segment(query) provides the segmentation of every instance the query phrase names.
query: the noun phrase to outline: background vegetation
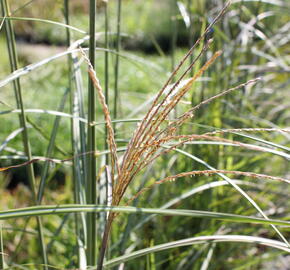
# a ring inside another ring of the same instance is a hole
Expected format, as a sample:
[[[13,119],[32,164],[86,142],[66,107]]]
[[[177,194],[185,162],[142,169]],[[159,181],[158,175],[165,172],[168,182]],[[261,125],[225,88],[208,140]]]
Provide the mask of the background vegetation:
[[[213,169],[250,172],[289,179],[290,126],[289,57],[289,1],[256,0],[250,1],[237,0],[232,2],[227,11],[205,36],[171,82],[176,81],[209,39],[214,38],[210,48],[198,59],[186,78],[192,77],[216,51],[222,50],[222,54],[193,85],[166,119],[171,122],[193,106],[212,96],[257,77],[262,78],[257,83],[247,85],[200,108],[191,119],[184,123],[177,131],[179,135],[202,134],[215,131],[218,139],[202,138],[192,140],[161,156],[139,173],[130,184],[120,204],[125,207],[127,201],[144,187],[154,186],[129,204],[140,209],[134,214],[135,208],[119,208],[133,213],[121,213],[114,219],[106,254],[107,268],[119,263],[119,269],[286,269],[289,264],[289,247],[265,220],[249,200],[228,183],[224,175],[214,174],[177,178],[175,182],[154,185],[160,179],[183,172]],[[54,1],[34,0],[25,2],[1,0],[0,43],[0,167],[14,166],[36,157],[37,162],[0,172],[1,232],[0,240],[2,268],[13,269],[84,269],[97,264],[95,256],[99,258],[106,218],[103,211],[95,215],[74,214],[77,210],[68,209],[62,213],[34,218],[34,211],[22,217],[20,208],[36,205],[106,204],[109,191],[107,186],[110,156],[108,152],[107,134],[102,105],[90,95],[87,64],[80,52],[55,58],[77,40],[84,38],[92,27],[92,16],[88,1]],[[117,147],[120,162],[136,127],[146,114],[154,98],[181,59],[223,8],[226,2],[218,0],[178,1],[128,0],[118,1],[98,1],[95,24],[96,40],[95,70],[102,86],[111,114]],[[289,184],[275,179],[229,174],[230,179],[244,190],[262,210],[263,214],[284,224],[277,227],[287,242],[289,238]],[[95,124],[96,167],[90,178],[95,179],[96,189],[93,199],[87,182],[90,171],[87,166],[91,143],[86,140],[91,131],[86,122],[91,116]],[[181,209],[207,211],[263,218],[260,225],[249,219],[244,223],[235,216],[208,218],[205,213],[198,216],[192,212],[186,214]],[[217,243],[208,238],[202,239],[194,246],[191,237],[209,237],[213,235],[227,238],[227,243]],[[35,171],[35,186],[31,187],[32,179],[27,172],[29,166]],[[90,237],[97,247],[94,253],[88,245]],[[19,75],[19,87],[12,79],[12,72]],[[24,138],[23,118],[27,124],[28,138]],[[266,242],[271,246],[260,245],[261,238],[278,242]],[[156,252],[160,244],[168,245],[164,251]],[[87,38],[81,46],[85,48],[92,45]],[[94,225],[93,220],[97,221],[95,236],[90,230]],[[143,256],[137,257],[134,252],[145,249]],[[170,147],[176,140],[162,144],[163,148]],[[32,156],[28,156],[26,143],[30,144]],[[241,236],[247,237],[248,243],[241,243]],[[121,9],[118,29],[118,9],[121,2]],[[14,45],[17,52],[15,57],[11,53]],[[22,102],[19,101],[18,89],[22,94]],[[39,205],[32,209],[44,211]],[[21,105],[27,114],[21,115]],[[162,121],[161,129],[168,124]],[[90,211],[81,206],[80,211]]]

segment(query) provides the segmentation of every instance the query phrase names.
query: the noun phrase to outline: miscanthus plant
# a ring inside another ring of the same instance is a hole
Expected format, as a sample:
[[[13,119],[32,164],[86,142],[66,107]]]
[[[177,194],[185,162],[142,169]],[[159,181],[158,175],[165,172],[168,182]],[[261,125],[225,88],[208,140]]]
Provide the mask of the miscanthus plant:
[[[290,130],[286,128],[252,128],[218,129],[213,131],[195,134],[183,133],[183,127],[186,123],[194,121],[199,109],[225,96],[259,83],[263,78],[253,78],[238,85],[229,88],[201,101],[186,111],[180,113],[176,108],[197,81],[219,58],[223,52],[218,50],[212,54],[206,54],[215,41],[207,37],[215,23],[222,18],[230,4],[228,1],[225,6],[205,29],[203,33],[174,69],[167,81],[155,96],[145,116],[141,119],[125,147],[119,147],[115,134],[118,130],[118,124],[127,120],[116,120],[117,114],[119,55],[120,45],[121,1],[118,1],[117,38],[116,50],[114,106],[112,115],[108,106],[108,61],[109,43],[106,38],[105,62],[106,77],[102,88],[95,67],[95,51],[96,47],[95,14],[96,1],[90,1],[90,34],[82,39],[71,43],[70,32],[67,31],[68,58],[70,93],[71,140],[73,157],[62,160],[52,159],[52,149],[55,145],[55,139],[58,129],[60,113],[55,119],[47,150],[46,157],[32,157],[30,147],[30,142],[27,131],[27,118],[21,96],[20,76],[36,68],[34,64],[25,69],[18,69],[13,29],[9,19],[5,23],[12,74],[0,82],[1,87],[12,81],[14,85],[16,102],[18,107],[24,148],[27,162],[0,168],[3,172],[23,165],[28,168],[34,206],[25,208],[0,211],[0,220],[36,216],[38,235],[43,263],[41,267],[46,269],[63,267],[58,265],[50,265],[49,258],[55,256],[48,251],[43,233],[42,215],[74,214],[72,235],[76,242],[73,253],[78,255],[76,264],[70,263],[71,267],[82,269],[102,269],[117,266],[121,269],[134,266],[129,262],[145,255],[148,268],[155,269],[159,267],[153,254],[175,248],[181,250],[178,256],[169,260],[179,262],[171,266],[181,270],[187,264],[186,260],[198,257],[206,248],[207,252],[201,259],[201,268],[207,270],[218,242],[245,243],[270,247],[286,253],[290,252],[290,245],[284,233],[290,226],[290,222],[282,219],[272,219],[246,191],[242,188],[242,184],[260,188],[257,184],[230,178],[230,176],[281,182],[285,185],[290,184],[290,179],[248,171],[217,169],[188,152],[183,150],[183,146],[204,141],[222,146],[228,146],[276,155],[289,160],[288,150],[282,151],[272,148],[273,144],[266,142],[266,147],[223,137],[223,135],[243,132],[282,132],[288,134]],[[136,250],[137,244],[124,249],[129,237],[134,237],[136,229],[144,226],[157,215],[205,219],[226,221],[219,229],[210,234],[197,233],[184,239],[159,244],[149,243],[146,248]],[[259,217],[210,211],[201,211],[190,209],[172,209],[182,200],[202,191],[229,184],[257,213]],[[50,163],[66,163],[71,162],[73,175],[73,204],[47,205],[42,203]],[[159,208],[132,207],[134,203],[157,186],[169,182],[177,187],[183,178],[193,178],[202,175],[208,177],[216,174],[223,180],[214,182],[211,181],[173,198]],[[175,168],[175,174],[169,174],[154,181],[145,181],[138,191],[132,192],[136,180],[146,169],[155,165],[160,157],[168,156],[173,152],[177,152],[206,167],[203,171],[192,167],[186,171],[179,171]],[[233,223],[264,224],[270,227],[276,240],[266,237],[235,233],[227,233],[227,222]],[[110,236],[115,233],[114,227],[122,213],[150,214],[133,227],[128,216],[128,225],[117,242],[110,241]],[[96,95],[101,106],[105,122],[105,146],[109,149],[103,152],[97,150],[96,126],[100,124],[96,122]],[[85,60],[81,65],[87,65],[89,78],[87,110],[88,114],[87,120],[84,113],[81,81],[80,60]],[[14,268],[13,262],[5,257],[5,235],[0,227],[0,268]],[[35,184],[33,172],[33,162],[44,161],[39,186]],[[182,252],[184,246],[202,245],[196,254]],[[97,172],[96,158],[106,154],[106,164]],[[64,13],[66,20],[66,28],[70,30],[68,1],[65,1]],[[9,15],[7,2],[3,0],[2,5],[4,18]],[[107,39],[109,34],[107,17],[105,36]],[[83,43],[89,39],[89,49],[84,48]],[[64,218],[60,229],[68,221]],[[111,254],[120,247],[120,252],[115,252],[113,258]],[[63,109],[63,100],[59,112]]]

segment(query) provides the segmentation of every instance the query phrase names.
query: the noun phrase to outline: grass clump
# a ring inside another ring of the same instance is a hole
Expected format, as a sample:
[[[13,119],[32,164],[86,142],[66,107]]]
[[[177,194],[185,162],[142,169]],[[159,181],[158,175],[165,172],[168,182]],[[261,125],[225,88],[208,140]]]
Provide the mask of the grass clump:
[[[65,63],[60,63],[62,82],[54,86],[59,89],[63,83],[62,95],[55,110],[48,108],[34,110],[36,119],[27,115],[32,109],[12,107],[0,115],[12,117],[17,112],[27,123],[29,133],[47,143],[47,147],[38,146],[39,155],[20,151],[22,144],[10,144],[24,130],[23,126],[8,129],[0,149],[11,155],[1,156],[7,162],[0,165],[3,181],[9,181],[9,173],[24,167],[34,170],[35,165],[44,163],[40,168],[40,175],[36,174],[35,185],[29,184],[36,200],[25,196],[24,202],[18,200],[20,190],[29,190],[21,185],[11,193],[4,191],[2,200],[8,207],[0,212],[0,219],[5,224],[0,229],[0,254],[10,254],[0,257],[1,267],[19,267],[14,262],[20,262],[22,268],[32,269],[42,264],[43,268],[98,269],[115,267],[162,269],[208,269],[212,261],[226,269],[253,267],[257,270],[275,257],[289,253],[287,210],[289,206],[287,190],[290,181],[287,173],[289,128],[282,122],[288,117],[283,112],[284,105],[267,113],[267,106],[271,107],[264,99],[268,92],[256,93],[269,84],[278,82],[261,70],[266,68],[265,59],[252,59],[250,72],[245,71],[243,56],[250,53],[234,39],[230,49],[220,44],[230,35],[243,25],[242,13],[239,20],[232,19],[240,26],[234,27],[226,21],[240,10],[232,8],[229,13],[230,1],[217,11],[213,8],[210,12],[214,19],[202,18],[202,34],[187,52],[180,48],[167,56],[157,38],[153,41],[156,51],[163,57],[158,59],[159,65],[150,61],[158,57],[151,55],[143,58],[124,51],[126,44],[122,36],[124,18],[122,13],[130,1],[119,2],[115,5],[103,0],[104,33],[96,33],[96,1],[91,0],[89,12],[90,33],[78,40],[74,39],[69,2],[64,0],[65,37],[68,50],[58,56],[68,56]],[[55,55],[42,61],[17,70],[0,81],[0,87],[8,87],[10,82],[19,82],[21,77],[22,89],[26,89],[24,74],[36,74],[48,62],[55,61]],[[180,10],[180,17],[186,25],[192,23],[192,3],[170,1],[169,6]],[[42,229],[32,220],[33,215],[43,222],[42,243],[42,262],[37,258],[40,254],[35,237]],[[256,29],[266,27],[253,12],[253,7],[240,4],[245,16],[254,17],[259,23]],[[266,38],[265,44],[255,43],[261,51],[253,50],[260,56],[264,44],[265,53],[269,53],[268,49],[279,58],[273,47]],[[110,34],[112,7],[116,8],[116,34]],[[147,99],[146,87],[154,87],[149,78],[161,89],[156,93],[150,92]],[[165,71],[185,52],[182,59],[169,75]],[[145,97],[144,104],[136,108],[135,103],[141,91]],[[51,119],[48,127],[42,126],[41,112]],[[102,36],[105,41],[105,48],[96,47],[96,40]],[[60,167],[64,173],[61,185],[56,181]],[[249,44],[244,32],[246,28],[241,28],[241,40]],[[130,76],[126,60],[136,68]],[[172,49],[176,50],[176,37],[170,37]],[[284,72],[287,68],[282,60],[276,63]],[[21,250],[23,244],[32,244],[30,250]],[[278,102],[274,94],[270,93],[272,102]],[[218,20],[225,20],[223,27],[219,27]],[[138,72],[142,72],[145,82],[140,80]],[[277,166],[270,169],[269,159]],[[213,39],[209,35],[213,30],[217,34]],[[135,85],[143,90],[134,93]],[[20,235],[19,241],[12,240],[15,235]],[[162,77],[169,77],[161,86]],[[255,13],[263,12],[258,5]],[[7,107],[7,95],[2,105]],[[13,195],[19,204],[13,205]],[[23,141],[31,143],[31,136]],[[62,118],[70,119],[64,125]],[[16,163],[12,158],[23,159]],[[256,98],[250,103],[252,93]],[[260,112],[266,119],[259,119]],[[33,101],[27,96],[27,100],[33,105]],[[9,60],[18,60],[10,55]],[[164,62],[168,68],[160,67]]]

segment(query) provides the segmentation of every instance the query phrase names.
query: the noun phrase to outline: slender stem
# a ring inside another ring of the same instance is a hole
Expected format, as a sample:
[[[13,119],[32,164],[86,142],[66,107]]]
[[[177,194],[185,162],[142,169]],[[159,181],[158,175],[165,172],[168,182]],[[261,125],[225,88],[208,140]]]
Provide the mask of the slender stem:
[[[121,4],[122,0],[118,0],[117,20],[117,30],[116,49],[116,53],[115,72],[115,76],[114,95],[114,105],[113,118],[116,119],[118,115],[117,103],[118,99],[118,86],[119,68],[119,53],[121,46],[121,9],[122,5]]]
[[[93,82],[89,77],[88,82],[88,121],[87,132],[88,134],[87,151],[95,151],[96,147],[95,138],[96,140],[95,131],[95,127],[90,125],[91,122],[95,121],[95,92]],[[94,266],[96,263],[96,213],[89,213],[87,216],[87,260],[88,266]],[[88,164],[87,168],[88,172],[87,187],[86,186],[87,194],[87,203],[96,204],[96,162],[95,155],[91,154],[88,159]],[[96,8],[96,0],[90,0],[89,29],[90,38],[89,43],[89,59],[94,69],[95,66],[95,49],[96,45],[95,38],[95,30]]]
[[[64,16],[66,25],[69,25],[70,24],[69,15],[69,2],[68,0],[64,0]],[[69,47],[71,42],[71,38],[70,29],[68,28],[66,28],[66,43],[67,47]],[[70,58],[67,59],[70,61]],[[69,68],[70,70],[70,66],[69,64]]]
[[[172,27],[171,44],[171,72],[173,72],[175,67],[175,55],[177,39],[178,30],[177,27],[177,19],[176,4],[176,0],[172,0],[171,7],[172,11],[171,12],[171,23]],[[174,118],[178,117],[177,116],[177,107],[175,107],[174,110]],[[172,82],[175,82],[175,77],[173,77]]]
[[[44,192],[46,184],[48,181],[48,174],[50,166],[50,161],[46,160],[42,168],[41,175],[40,183],[39,183],[37,195],[37,204],[41,204],[42,202]],[[61,119],[60,116],[56,116],[54,122],[50,137],[48,146],[46,151],[46,155],[44,155],[48,158],[52,158],[52,154],[55,147],[55,144],[57,133]],[[67,88],[61,100],[58,110],[62,112],[64,109],[65,104],[68,94],[68,90]]]
[[[50,140],[49,134],[48,136],[46,129],[45,131],[42,127],[41,127],[35,122],[27,115],[26,114],[26,119],[27,123],[29,123],[38,134],[45,140],[49,142]],[[54,145],[55,149],[56,150],[60,153],[65,156],[66,156],[70,153],[67,152],[61,147],[55,143]]]
[[[108,50],[105,50],[105,60],[104,65],[105,73],[104,82],[105,86],[104,88],[105,96],[105,100],[106,104],[109,104],[109,57],[109,51],[108,53],[109,45],[109,33],[108,14],[108,5],[109,4],[105,3],[105,48]],[[108,149],[107,138],[108,133],[106,128],[105,128],[104,147],[104,149]],[[106,164],[108,164],[108,156],[106,156]]]
[[[193,39],[194,37],[193,32],[194,34],[193,30],[194,32],[193,25],[193,17],[191,13],[192,1],[193,0],[188,0],[188,4],[187,7],[189,15],[190,21],[189,29],[189,33],[188,35],[189,39],[188,44],[190,49],[193,45],[194,40]],[[189,63],[193,62],[194,56],[192,53],[190,56]],[[193,77],[194,73],[193,69],[191,69],[190,74],[191,77]]]
[[[113,220],[115,215],[110,212],[105,228],[103,235],[100,252],[99,255],[97,270],[102,270],[103,268],[103,263],[107,246],[108,244],[109,237],[112,225]]]
[[[175,67],[175,54],[177,38],[177,22],[176,5],[176,0],[172,0],[171,5],[171,25],[172,29],[171,42],[171,71],[173,71]],[[173,80],[174,82],[174,79]]]
[[[121,32],[120,34],[121,28],[121,0],[118,0],[117,21],[117,28],[116,51],[116,60],[114,70],[115,75],[114,90],[114,99],[113,116],[116,120],[118,113],[117,105],[118,97],[118,89],[119,67],[119,53],[121,45]],[[103,235],[99,256],[97,269],[100,270],[103,268],[103,262],[108,243],[109,236],[111,228],[112,222],[111,215],[109,215],[105,228]],[[106,102],[108,105],[108,54],[109,53],[105,52],[105,94]],[[105,25],[105,44],[107,50],[108,48],[108,15],[107,6],[106,4]],[[106,147],[107,145],[106,141],[105,143]],[[106,136],[107,138],[107,131]]]
[[[20,80],[16,79],[13,83],[17,107],[21,112],[19,115],[19,119],[20,125],[23,129],[22,135],[24,150],[27,156],[29,162],[32,160],[31,148],[30,146],[25,113],[21,90]],[[13,27],[11,20],[6,20],[5,25],[6,37],[10,63],[11,73],[18,69],[18,63],[17,56],[16,45]],[[48,270],[48,262],[46,249],[44,241],[42,222],[40,217],[36,217],[37,221],[38,237],[39,237],[43,263],[43,268]],[[33,165],[31,162],[27,167],[28,180],[31,188],[33,201],[37,205],[37,195],[35,179]],[[3,16],[9,16],[10,14],[9,7],[7,1],[8,0],[1,1]]]
[[[100,234],[103,234],[103,237],[100,249],[98,262],[99,260],[100,262],[100,258],[104,257],[106,249],[107,243],[107,239],[104,243],[104,238],[106,233],[107,234],[106,238],[108,239],[108,234],[106,222],[107,218],[107,213],[102,213],[100,216],[99,222],[103,225],[100,226]],[[104,75],[104,89],[105,101],[107,105],[109,102],[109,64],[108,60],[109,60],[108,56],[109,56],[107,49],[105,52],[104,67],[105,74]],[[106,183],[101,185],[99,190],[100,198],[104,198],[101,202],[101,204],[107,204],[108,206],[108,195],[110,180],[110,174],[107,170],[106,175]],[[108,16],[108,5],[109,4],[105,3],[105,48],[108,49],[109,47],[109,41],[108,36],[109,31]],[[105,125],[104,144],[104,149],[108,149],[108,130],[106,126]],[[109,163],[109,154],[105,155],[105,164],[108,165]]]
[[[73,116],[74,112],[74,92],[72,86],[72,56],[68,55],[67,59],[68,71],[68,90],[70,94],[70,112]],[[75,212],[74,218],[75,222],[76,244],[78,248],[78,252],[77,256],[78,260],[78,267],[80,268],[82,267],[81,263],[80,244],[80,239],[84,240],[83,239],[81,230],[79,214]],[[80,167],[75,164],[78,160],[74,158],[72,161],[73,166],[72,167],[73,189],[74,199],[74,203],[80,203],[79,196],[80,191],[78,182],[77,178],[78,174],[76,171]],[[76,136],[75,131],[75,123],[72,117],[70,124],[71,126],[71,149],[74,156],[77,152],[75,145]],[[69,8],[69,0],[64,0],[64,16],[66,25],[70,25]],[[66,45],[68,49],[71,44],[71,36],[70,29],[66,27]],[[50,245],[49,244],[48,249]]]
[[[2,223],[0,223],[0,269],[4,269],[5,265],[4,250],[3,238],[2,229]]]

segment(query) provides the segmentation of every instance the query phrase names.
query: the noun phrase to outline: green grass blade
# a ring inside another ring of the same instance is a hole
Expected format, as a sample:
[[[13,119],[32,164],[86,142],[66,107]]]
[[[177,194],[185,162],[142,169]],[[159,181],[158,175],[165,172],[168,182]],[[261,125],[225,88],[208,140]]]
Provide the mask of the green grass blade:
[[[114,101],[113,114],[113,118],[116,119],[118,114],[118,110],[117,105],[118,107],[117,100],[118,102],[119,74],[119,54],[121,47],[121,20],[122,16],[121,15],[122,5],[122,1],[120,0],[118,0],[117,9],[117,28],[116,47],[116,57],[114,71],[114,77],[115,75],[114,82]]]
[[[99,194],[98,199],[99,204],[109,205],[109,201],[108,197],[109,191],[109,185],[111,184],[110,177],[110,173],[108,169],[110,159],[110,155],[105,155],[104,159],[105,165],[105,177],[100,176],[99,180],[98,191]],[[98,261],[103,260],[103,255],[102,257],[103,250],[107,250],[106,249],[107,242],[104,240],[105,236],[107,216],[107,213],[102,213],[98,215],[98,220],[99,224],[98,229],[98,234],[103,236],[101,244],[100,244]],[[105,102],[109,109],[109,55],[108,51],[105,51],[104,60],[104,96]],[[108,3],[105,3],[104,21],[105,27],[105,48],[108,49],[109,47],[109,16]],[[104,128],[104,149],[108,149],[108,145],[109,135],[108,128],[106,125]],[[105,118],[105,114],[103,117]]]
[[[86,32],[78,28],[62,23],[54,21],[39,18],[23,17],[0,17],[0,19],[3,19],[15,21],[32,21],[37,22],[50,24],[61,27],[66,28],[70,30],[71,30],[84,34],[86,34]]]
[[[290,152],[290,148],[279,144],[268,141],[265,140],[257,137],[256,136],[248,135],[240,133],[233,132],[233,134],[235,134],[252,140],[257,141],[270,146],[284,150]]]
[[[31,72],[36,69],[41,67],[59,58],[66,56],[66,55],[75,53],[80,52],[80,49],[71,49],[73,50],[68,50],[54,55],[50,57],[44,59],[38,62],[18,69],[4,79],[0,81],[0,88],[1,88],[11,82]],[[165,72],[163,68],[158,65],[146,60],[146,59],[141,58],[129,53],[118,53],[120,56],[129,61],[138,67],[141,71],[145,72],[144,67],[146,65],[149,69],[150,67],[149,73],[154,72],[154,74],[160,76],[160,73],[165,74]],[[99,48],[95,47],[95,51],[99,51],[102,52],[107,51],[103,48]],[[107,50],[109,52],[113,54],[117,54],[114,50]],[[86,51],[89,50],[85,48],[82,50]],[[139,63],[140,65],[136,64]]]
[[[87,216],[87,262],[89,266],[95,265],[97,260],[96,255],[97,252],[96,247],[96,242],[97,238],[96,231],[96,217],[95,213],[89,213]],[[87,172],[87,181],[86,185],[87,197],[87,204],[95,204],[97,199],[96,188],[96,159],[94,154],[92,154],[88,157]],[[93,68],[95,69],[95,52],[96,42],[95,37],[96,15],[96,0],[90,0],[89,5],[90,9],[89,18],[90,29],[89,52],[89,59]],[[95,99],[96,101],[94,85],[92,81],[89,76],[88,81],[89,81],[88,88],[88,122],[90,123],[95,121],[96,114]],[[91,152],[95,151],[96,147],[96,142],[95,127],[88,124],[87,129],[88,138],[87,147],[87,151]]]
[[[191,189],[172,199],[165,204],[161,206],[160,205],[160,209],[167,209],[179,203],[183,200],[192,196],[195,194],[202,192],[209,189],[226,185],[230,184],[226,181],[217,181],[209,183],[208,183]],[[156,216],[157,215],[152,214],[152,215],[146,217],[137,224],[133,229],[134,230],[141,228],[144,224]],[[259,186],[253,183],[244,181],[236,180],[231,180],[234,182],[239,185],[243,185],[252,187],[256,187]]]
[[[283,6],[285,5],[283,1],[279,1],[267,0],[233,0],[232,3],[233,4],[239,3],[252,2],[264,3],[272,5]]]
[[[150,208],[146,208],[123,206],[112,206],[92,205],[88,204],[84,205],[72,204],[68,204],[64,205],[42,205],[23,208],[13,209],[0,211],[0,220],[4,220],[16,218],[20,218],[33,216],[66,214],[67,213],[79,213],[83,212],[86,213],[99,212],[110,211],[120,213],[150,214],[168,215],[175,216],[180,216],[196,218],[206,218],[226,221],[233,222],[240,222],[254,224],[260,224],[269,225],[271,224],[283,226],[290,226],[290,221],[286,221],[273,219],[268,219],[246,216],[231,214],[215,212],[181,209],[168,209]]]
[[[242,189],[228,177],[221,173],[216,174],[219,175],[221,177],[236,189],[252,206],[266,219],[268,219],[268,217],[264,212],[252,198]],[[210,165],[203,160],[195,156],[184,151],[179,149],[176,149],[174,150],[196,161],[211,170],[215,170],[215,168]],[[272,227],[284,242],[288,245],[289,245],[288,241],[287,240],[277,228],[273,225],[271,225]]]
[[[2,152],[10,141],[12,140],[19,134],[23,131],[23,128],[18,128],[20,129],[15,130],[9,134],[6,138],[2,143],[0,146],[0,152]]]
[[[20,125],[23,130],[22,134],[23,136],[23,143],[24,149],[29,161],[32,159],[32,155],[31,150],[27,128],[26,118],[24,110],[24,106],[22,96],[22,91],[20,81],[19,79],[13,82],[13,83],[17,107],[21,110],[21,114],[19,116],[19,121]],[[12,22],[6,19],[5,23],[6,37],[10,64],[12,73],[18,68],[18,60],[14,32]],[[46,248],[44,241],[43,230],[42,223],[40,217],[36,217],[37,222],[38,232],[43,263],[47,266],[48,262]],[[36,186],[33,165],[32,163],[27,166],[27,171],[28,179],[30,186],[32,194],[33,201],[37,204],[36,190]],[[7,16],[10,12],[7,0],[1,1],[3,16]],[[48,269],[45,265],[43,269]]]
[[[214,243],[212,244],[211,244],[209,249],[207,253],[207,255],[203,262],[200,270],[207,270],[209,266],[210,262],[212,259],[214,250],[216,246],[216,244]]]
[[[228,133],[237,135],[252,140],[268,145],[273,147],[287,151],[290,151],[290,148],[283,145],[268,141],[252,135],[245,134],[240,132],[236,132],[230,129],[229,130],[225,129],[218,129],[218,130],[214,127],[206,125],[194,123],[191,123],[195,126],[196,126],[209,129],[213,132],[220,133],[218,132],[224,133]],[[273,131],[279,132],[280,127],[275,126],[273,129]],[[289,135],[288,137],[287,134],[283,132],[281,134],[285,135],[286,138],[289,139]],[[247,127],[246,129],[245,127],[245,131],[248,131]],[[253,132],[255,129],[254,127]]]
[[[0,269],[5,269],[5,259],[4,255],[5,257],[4,249],[3,234],[2,223],[0,223]]]
[[[75,138],[74,141],[76,153],[74,154],[80,154],[86,152],[86,136],[87,136],[85,123],[87,122],[84,110],[84,93],[83,80],[81,70],[78,61],[79,61],[76,53],[72,53],[73,70],[74,78],[76,91],[75,89],[74,104],[74,113],[73,117],[74,121],[74,130],[75,128],[74,134]],[[86,156],[81,157],[76,159],[75,164],[81,168],[76,168],[77,172],[75,173],[81,173],[76,180],[78,181],[80,189],[79,192],[83,193],[85,188],[84,179],[87,179],[87,172],[85,168],[86,164]],[[79,118],[85,120],[85,122],[78,121]],[[80,145],[77,144],[80,143]]]
[[[70,90],[70,112],[73,117],[71,120],[71,141],[72,151],[74,155],[72,172],[73,180],[73,185],[74,203],[83,204],[86,202],[85,193],[85,179],[87,179],[85,165],[86,167],[86,156],[80,155],[86,151],[86,135],[85,124],[75,119],[80,116],[84,119],[85,117],[83,105],[83,86],[81,70],[78,64],[78,58],[76,53],[72,53],[68,58],[68,82]],[[86,223],[84,213],[76,214],[74,215],[75,221],[75,227],[76,245],[78,252],[78,267],[85,270],[87,266],[85,250],[86,242]],[[64,0],[64,15],[67,26],[70,24],[69,9],[69,0]],[[71,48],[71,36],[68,28],[66,32],[67,36],[67,47]],[[74,83],[71,82],[73,78]],[[76,89],[73,88],[74,84]]]
[[[59,116],[57,116],[54,121],[53,127],[50,136],[49,145],[48,145],[45,157],[50,158],[52,157],[52,154],[55,146],[55,142],[58,130],[59,125],[61,120]],[[42,169],[40,182],[37,195],[37,200],[38,204],[42,204],[41,203],[43,196],[46,183],[47,176],[49,168],[49,162],[47,159],[44,164]],[[70,91],[66,90],[61,100],[58,110],[60,112],[64,110],[65,103],[69,92]]]
[[[47,135],[47,131],[35,122],[27,115],[26,117],[27,121],[36,132],[44,139],[49,142],[50,141],[50,137]],[[55,149],[60,153],[65,156],[69,155],[68,154],[68,152],[63,149],[59,144],[55,144]]]
[[[181,240],[170,242],[152,247],[140,250],[115,258],[104,263],[104,266],[107,268],[115,266],[127,261],[155,252],[157,252],[174,248],[192,245],[198,244],[209,243],[229,242],[231,243],[235,242],[240,243],[248,243],[256,245],[257,244],[266,246],[282,250],[290,253],[290,250],[286,244],[282,242],[265,238],[259,237],[239,235],[213,235],[211,236],[203,236],[183,239]]]
[[[210,143],[209,141],[197,141],[193,142],[186,142],[185,145],[191,145],[206,144],[211,145],[209,144],[231,146],[237,147],[241,147],[249,150],[265,152],[266,153],[273,154],[284,158],[288,160],[290,160],[290,155],[281,151],[276,150],[268,147],[263,147],[258,145],[245,143],[238,144],[230,143],[226,143],[220,142],[218,141],[214,143]],[[241,142],[235,141],[236,142],[240,143]]]
[[[29,5],[33,2],[37,0],[30,0],[26,2],[20,6],[16,9],[11,12],[11,16],[12,15],[21,10]]]
[[[24,112],[27,113],[44,114],[46,114],[56,116],[69,118],[73,118],[79,120],[79,121],[84,123],[88,123],[86,119],[85,118],[73,116],[72,114],[66,113],[59,111],[50,110],[38,109],[25,109]],[[15,113],[20,114],[21,112],[21,110],[19,109],[13,109],[15,110],[2,111],[1,110],[0,115],[10,114],[11,113]]]
[[[67,222],[69,218],[70,214],[67,214],[62,218],[61,223],[59,226],[56,230],[51,237],[51,239],[49,243],[47,245],[47,249],[48,251],[51,250],[52,247],[57,238],[61,232],[63,228]]]

